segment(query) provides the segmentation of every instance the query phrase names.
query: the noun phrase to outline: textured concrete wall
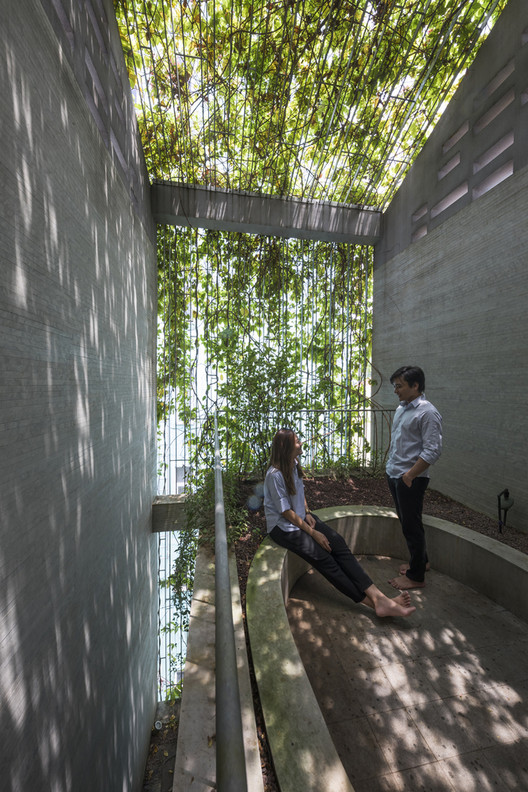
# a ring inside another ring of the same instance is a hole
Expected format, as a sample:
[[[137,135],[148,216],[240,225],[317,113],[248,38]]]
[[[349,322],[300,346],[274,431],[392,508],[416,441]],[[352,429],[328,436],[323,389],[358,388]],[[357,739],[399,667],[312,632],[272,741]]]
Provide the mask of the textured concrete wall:
[[[432,472],[432,487],[492,517],[497,514],[497,494],[507,486],[516,502],[508,516],[509,524],[528,531],[528,483],[526,453],[528,414],[525,404],[528,385],[527,357],[528,319],[526,309],[528,294],[528,147],[527,60],[528,4],[512,0],[486,43],[387,213],[384,239],[377,248],[374,276],[374,324],[373,361],[382,385],[376,398],[385,406],[397,404],[387,378],[400,365],[414,362],[426,371],[427,395],[443,413],[445,452]],[[442,200],[440,190],[449,196],[457,185],[467,183],[467,193],[437,215],[433,210]],[[475,180],[497,174],[495,185],[482,192]],[[482,176],[483,152],[493,150],[493,140],[503,142],[495,148],[496,159],[490,159]],[[512,98],[503,111],[488,115],[504,95]],[[446,165],[455,162],[449,186],[442,187]],[[464,135],[448,149],[445,145],[455,131],[466,128]],[[484,130],[481,123],[484,116],[490,121]],[[413,229],[422,228],[411,241]],[[503,170],[510,162],[511,174]]]
[[[0,786],[7,792],[113,792],[140,789],[156,699],[156,540],[151,533],[151,507],[155,483],[154,385],[156,277],[154,231],[148,209],[148,192],[127,85],[111,2],[3,0],[0,30],[0,172],[2,188],[0,203],[0,683],[1,711]],[[97,63],[96,52],[104,52],[107,72]]]

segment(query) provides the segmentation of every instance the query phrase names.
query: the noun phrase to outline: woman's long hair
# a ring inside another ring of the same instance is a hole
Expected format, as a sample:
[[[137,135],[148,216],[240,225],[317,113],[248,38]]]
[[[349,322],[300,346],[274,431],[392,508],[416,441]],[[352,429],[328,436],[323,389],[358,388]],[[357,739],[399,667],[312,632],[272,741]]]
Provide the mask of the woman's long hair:
[[[283,475],[289,494],[294,495],[296,491],[293,472],[294,468],[292,461],[296,435],[294,431],[286,428],[281,428],[275,435],[272,441],[271,452],[270,465],[278,469]],[[300,464],[297,462],[296,468],[298,477],[302,478],[304,474]]]

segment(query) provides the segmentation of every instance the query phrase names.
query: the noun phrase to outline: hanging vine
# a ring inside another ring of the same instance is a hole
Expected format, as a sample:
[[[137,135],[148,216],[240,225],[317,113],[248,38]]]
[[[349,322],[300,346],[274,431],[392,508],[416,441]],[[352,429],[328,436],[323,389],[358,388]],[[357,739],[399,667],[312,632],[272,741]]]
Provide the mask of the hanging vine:
[[[189,468],[198,470],[210,464],[213,444],[211,414],[218,409],[221,445],[230,466],[240,474],[261,473],[267,459],[270,439],[280,424],[298,425],[313,444],[326,435],[314,462],[324,464],[334,443],[327,438],[343,430],[346,442],[339,438],[339,454],[352,457],[355,439],[361,434],[354,413],[366,400],[366,363],[370,342],[369,269],[371,253],[367,248],[196,230],[164,228],[159,229],[159,249],[162,254],[159,301],[163,364],[158,370],[158,414],[162,420],[175,408],[183,425],[189,427],[185,441],[189,454]],[[324,427],[323,418],[332,425]]]

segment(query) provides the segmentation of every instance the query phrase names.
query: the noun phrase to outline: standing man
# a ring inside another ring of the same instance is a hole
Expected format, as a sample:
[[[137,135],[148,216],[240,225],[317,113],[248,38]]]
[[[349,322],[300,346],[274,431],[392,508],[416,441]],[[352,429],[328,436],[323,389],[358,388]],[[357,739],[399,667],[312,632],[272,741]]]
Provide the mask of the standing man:
[[[409,566],[401,566],[398,576],[389,581],[396,588],[403,590],[423,587],[425,583],[425,573],[428,562],[422,516],[424,495],[429,481],[429,467],[437,461],[442,451],[442,416],[424,396],[425,378],[423,370],[416,366],[402,366],[389,378],[400,401],[394,417],[389,455],[386,467],[387,480],[408,547],[410,556]]]

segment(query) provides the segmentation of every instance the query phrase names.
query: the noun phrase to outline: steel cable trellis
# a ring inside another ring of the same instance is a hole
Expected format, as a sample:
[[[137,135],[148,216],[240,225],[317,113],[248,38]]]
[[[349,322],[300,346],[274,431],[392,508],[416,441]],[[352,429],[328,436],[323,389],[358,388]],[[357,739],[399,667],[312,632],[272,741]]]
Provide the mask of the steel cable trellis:
[[[364,145],[351,150],[349,164],[352,172],[348,179],[348,192],[344,198],[341,192],[339,200],[347,203],[352,200],[356,203],[361,202],[361,197],[357,192],[357,179],[364,179],[368,171],[355,163],[364,161],[364,150],[369,150],[372,139],[376,139],[379,120],[372,126],[370,122],[366,125],[365,120],[369,121],[367,108],[374,89],[369,90],[367,98],[363,98],[363,94],[368,93],[361,87],[374,81],[374,87],[378,87],[377,101],[381,87],[376,75],[380,68],[379,60],[371,57],[365,62],[365,71],[361,81],[357,81],[354,95],[346,122],[346,130],[343,136],[344,141],[348,141],[353,135],[355,127],[359,124],[363,126],[365,137]],[[402,4],[398,18],[392,19],[387,12],[384,17],[384,25],[375,37],[378,53],[387,44],[385,59],[382,63],[388,71],[393,71],[393,60],[390,54],[390,33],[394,34],[401,26],[408,10]],[[387,106],[390,106],[390,99],[399,102],[401,88],[410,69],[410,64],[405,72],[397,72],[390,87],[383,86],[383,93],[388,94]],[[414,37],[408,38],[406,51],[398,50],[398,56],[403,63],[414,46]],[[337,185],[337,180],[329,176],[327,184],[334,185],[334,189],[343,190],[342,178]],[[427,0],[426,9],[414,11],[413,18],[422,16],[432,0]],[[344,166],[342,160],[336,153],[337,162],[333,171]],[[388,148],[384,145],[382,157],[386,161],[390,155]],[[378,101],[371,118],[375,118]],[[359,109],[363,99],[363,108]],[[351,195],[353,189],[356,193]],[[324,194],[328,194],[328,188]]]
[[[289,170],[288,185],[294,185],[293,190],[302,197],[306,196],[302,171],[303,167],[312,173],[312,179],[316,178],[317,168],[313,169],[313,163],[309,166],[302,162],[302,150],[315,143],[315,139],[309,143],[302,140],[300,136],[300,128],[304,128],[307,122],[302,118],[300,108],[298,109],[296,120],[292,119],[292,123],[287,124],[287,116],[286,112],[291,98],[291,88],[296,79],[296,74],[293,69],[293,60],[289,76],[283,80],[283,93],[285,100],[282,104],[283,109],[281,121],[279,128],[279,138],[283,147],[290,155],[284,169]],[[313,81],[311,93],[316,89],[315,98],[313,102],[313,107],[325,88],[328,93],[323,77],[325,65],[332,51],[332,45],[335,30],[331,28],[329,36],[325,36],[321,42],[317,58],[312,64],[312,68],[321,75],[321,79]],[[334,9],[339,8],[339,0],[335,0],[326,10],[325,22],[331,21]],[[301,46],[301,23],[305,21],[302,16],[295,27],[297,30],[296,47]],[[321,126],[328,114],[332,113],[330,101],[325,109]],[[286,125],[288,142],[286,143],[283,138]],[[350,28],[346,33],[344,47],[350,35]],[[299,5],[297,5],[293,17],[297,16]],[[306,10],[306,5],[303,1],[302,9]],[[285,94],[286,89],[290,89],[286,98]],[[293,160],[294,166],[293,171],[290,164]],[[297,180],[297,173],[299,173],[299,184]],[[297,65],[301,58],[297,57]],[[293,33],[292,35],[292,50],[293,48]],[[281,191],[282,195],[286,191]]]
[[[458,62],[456,72],[452,74],[449,81],[445,87],[445,95],[442,100],[438,99],[436,103],[429,111],[429,118],[426,126],[422,131],[422,135],[426,136],[427,131],[431,129],[434,124],[437,117],[439,108],[444,104],[446,97],[450,97],[454,88],[457,86],[461,78],[461,72],[471,56],[471,51],[467,50],[463,59]],[[385,194],[383,207],[387,206],[404,177],[413,157],[409,156],[402,161],[388,189]],[[482,35],[482,28],[488,25],[492,15],[500,4],[501,8],[504,4],[504,0],[492,0],[487,12],[483,12],[483,16],[480,17],[479,24],[475,29],[473,33],[474,38],[473,45],[477,43],[479,37],[478,30]],[[425,80],[421,87],[421,94],[425,91]],[[407,121],[410,115],[411,108],[407,115]]]
[[[293,141],[288,145],[292,152],[292,158],[295,163],[295,168],[290,175],[290,184],[297,185],[296,175],[299,171],[300,185],[295,188],[301,197],[305,197],[306,190],[303,180],[302,168],[311,173],[312,181],[316,179],[317,167],[311,162],[309,166],[305,163],[301,164],[303,150],[314,145],[317,139],[308,140],[300,138],[300,128],[304,129],[311,122],[301,118],[301,111],[299,107],[297,114],[297,120],[291,125],[289,137]],[[331,28],[329,36],[324,36],[320,43],[317,58],[313,47],[314,59],[311,64],[316,73],[321,75],[320,79],[313,79],[310,99],[307,104],[315,109],[317,101],[325,89],[324,74],[324,67],[331,55],[333,39],[335,30]],[[325,5],[326,16],[320,24],[324,26],[330,22],[335,8],[339,7],[338,0],[334,1],[327,9]],[[326,117],[331,111],[330,101],[324,112],[324,116],[320,123],[321,127],[324,125]],[[349,39],[351,27],[345,34],[345,44]],[[302,19],[305,23],[308,32],[308,24],[306,20]],[[306,6],[303,2],[303,11]]]
[[[365,13],[364,9],[361,19],[355,27],[355,32],[354,39],[351,44],[345,71],[344,80],[348,72],[357,46],[363,18]],[[327,125],[327,131],[326,140],[328,137],[328,131],[337,111],[340,106],[339,99],[340,93],[336,98],[331,110],[329,105],[321,122],[321,126],[324,124],[326,116],[331,112],[331,118]],[[317,174],[321,156],[319,162],[311,165],[312,184],[316,183],[318,179]],[[305,198],[308,185],[302,187],[301,196]],[[304,142],[304,146],[314,145],[315,140]],[[345,55],[344,46],[339,59],[343,60]],[[350,27],[345,43],[348,41],[352,25]],[[322,87],[320,82],[317,86],[318,90]],[[327,53],[329,51],[331,42],[329,41]],[[325,147],[325,143],[322,144],[322,151]],[[323,74],[323,69],[321,66],[320,70]],[[300,141],[299,146],[303,145]],[[319,61],[317,64],[319,70]],[[314,196],[312,191],[311,196]]]
[[[408,155],[399,167],[395,178],[391,179],[388,187],[384,190],[381,181],[383,171],[390,168],[391,164],[397,161],[396,153],[400,142],[409,139],[408,133],[411,125],[410,116],[414,109],[416,115],[427,100],[427,95],[420,101],[434,75],[434,67],[438,59],[450,42],[450,34],[455,25],[464,26],[468,15],[460,23],[460,16],[469,1],[471,10],[474,5],[473,0],[463,0],[448,18],[452,21],[442,36],[440,45],[434,47],[432,54],[423,63],[420,80],[416,83],[415,78],[414,98],[401,96],[401,89],[395,91],[396,115],[391,125],[388,141],[384,143],[384,154],[380,157],[374,172],[370,168],[370,163],[377,152],[369,142],[376,138],[379,125],[385,120],[380,116],[374,126],[368,126],[365,153],[359,148],[356,168],[350,180],[347,191],[338,195],[338,200],[347,203],[353,198],[354,202],[386,206],[387,198],[383,204],[383,193],[387,189],[393,194],[411,161],[413,152],[409,150]],[[407,62],[407,69],[397,75],[389,92],[399,85],[403,85],[408,76],[412,74],[421,61],[419,48],[415,48],[414,58]],[[450,81],[444,84],[443,89],[436,102],[435,111],[445,99],[445,95],[451,91],[452,85],[458,78],[464,64],[460,60]],[[365,185],[362,193],[352,195],[358,178],[363,179]],[[429,0],[426,6],[414,14],[424,16],[432,4]],[[407,53],[411,52],[415,40],[409,37]],[[398,124],[393,122],[404,112],[404,121]],[[487,22],[490,12],[483,9],[482,13]],[[400,20],[407,10],[402,4]],[[430,124],[426,124],[420,133],[425,134]],[[471,52],[466,51],[466,60]],[[352,117],[349,127],[354,123]],[[473,37],[476,29],[473,25]],[[335,186],[336,180],[330,180]],[[443,23],[442,30],[447,28]],[[498,5],[495,1],[493,9]],[[377,65],[372,60],[372,66]]]
[[[232,68],[233,54],[233,37],[231,35],[229,45],[228,73],[227,82],[228,86],[227,99],[227,108],[225,113],[224,122],[226,129],[227,148],[226,157],[226,187],[230,188],[231,184],[230,161],[230,153],[231,149],[229,142],[231,139],[231,122],[232,102],[233,94],[231,89],[232,75],[231,66]],[[231,0],[230,11],[231,20],[234,16],[234,0]]]
[[[271,94],[271,104],[268,115],[264,119],[262,126],[267,130],[266,143],[270,149],[279,142],[276,136],[269,136],[273,123],[273,113],[277,107],[279,112],[285,112],[284,107],[278,100],[274,89],[277,82],[277,76],[282,60],[282,52],[286,47],[287,33],[288,29],[286,16],[289,7],[286,3],[282,9],[283,14],[278,28],[281,32],[282,37],[278,46],[274,46],[275,51],[279,51],[278,63],[273,77],[269,77],[272,82],[265,94],[267,100]],[[281,150],[277,152],[269,152],[260,157],[265,163],[260,179],[259,190],[264,188],[264,192],[278,192],[273,187],[272,172],[269,172],[270,162],[276,164]],[[266,34],[264,38],[263,63],[266,54],[266,50],[271,40],[272,17],[270,4],[268,8],[268,16],[266,20]],[[251,171],[251,189],[254,189],[253,180],[253,171],[256,166],[259,154],[255,145],[253,149],[254,153]],[[254,126],[256,136],[259,129],[258,118]],[[264,97],[261,90],[263,82],[261,80],[260,93],[260,99]],[[264,71],[261,76],[264,77]]]
[[[343,378],[345,374],[361,380],[364,374],[352,372],[347,360],[357,359],[359,352],[349,355],[345,352],[362,336],[357,310],[353,316],[346,313],[346,305],[361,299],[360,293],[347,301],[340,284],[339,293],[332,285],[338,260],[338,249],[327,243],[316,243],[299,240],[261,240],[265,257],[260,263],[256,241],[249,245],[242,242],[243,234],[226,241],[227,234],[205,234],[191,229],[178,232],[179,244],[187,240],[176,255],[179,286],[175,299],[185,314],[187,341],[182,334],[181,321],[176,314],[173,324],[179,331],[173,338],[174,379],[170,386],[178,388],[177,398],[185,425],[185,448],[197,449],[201,427],[214,405],[218,405],[217,387],[222,374],[226,399],[247,386],[239,371],[245,349],[253,350],[258,371],[270,368],[277,386],[280,369],[289,360],[283,376],[293,377],[289,386],[284,380],[286,402],[281,395],[278,404],[305,403],[301,388],[306,383],[308,404],[319,404],[319,410],[344,401],[348,392],[356,399],[356,387],[350,390]],[[353,257],[339,252],[339,270],[344,273]],[[271,268],[270,249],[275,260],[276,283]],[[263,402],[253,402],[257,411],[268,409]],[[220,342],[224,350],[220,360],[215,352]],[[273,404],[273,393],[268,390],[267,399]],[[265,287],[260,301],[254,298]],[[350,278],[348,282],[356,289],[356,281]],[[315,278],[305,279],[315,269]],[[247,307],[252,300],[251,317]],[[205,369],[205,378],[197,375]],[[245,363],[244,371],[252,372]]]
[[[257,143],[258,139],[258,135],[260,110],[262,102],[258,100],[254,112],[254,118],[250,115],[250,124],[252,145],[248,147],[247,153],[245,159],[246,164],[245,170],[248,174],[245,189],[254,190],[256,186],[253,181],[259,154]],[[253,32],[252,21],[257,19],[257,14],[254,10],[253,1],[252,4],[252,16],[250,20],[250,39],[255,36],[263,41],[266,47],[270,34],[271,14],[271,7],[268,7],[268,12],[265,18],[265,25],[263,34],[259,32],[259,26],[257,26],[256,32]],[[260,63],[260,80],[258,80],[258,94],[260,100],[264,94],[263,90],[264,78],[265,48],[256,47],[257,51],[257,58],[261,54]],[[251,86],[256,75],[257,67],[252,68],[248,63],[248,70],[247,74],[249,99],[245,98],[245,107],[249,105],[252,90],[255,90]]]
[[[147,25],[147,39],[149,42],[149,48],[152,66],[152,78],[154,82],[156,95],[158,99],[158,103],[161,107],[161,94],[157,70],[158,60],[155,55],[152,43],[152,39],[149,32],[153,25],[149,22],[147,6],[145,0],[143,0],[143,5],[145,18]],[[163,113],[160,112],[160,121],[162,132],[163,142],[163,146],[167,163],[166,167],[171,168],[168,164],[171,160],[170,153],[170,147],[168,144],[165,126],[165,121]]]
[[[413,29],[407,2],[387,2],[371,7],[361,0],[347,4],[366,23],[360,37],[355,24],[341,34],[335,54],[331,44],[333,29],[323,29],[316,49],[305,21],[318,5],[305,0],[290,5],[287,12],[288,30],[284,28],[285,11],[283,3],[231,0],[186,4],[172,0],[157,0],[156,4],[138,0],[127,4],[129,20],[134,20],[135,34],[127,20],[126,29],[130,48],[135,49],[143,63],[143,79],[136,62],[133,67],[142,91],[149,90],[150,97],[141,96],[145,132],[151,136],[150,169],[162,177],[175,171],[184,183],[228,184],[234,189],[280,191],[281,184],[291,193],[312,199],[351,200],[350,178],[357,168],[365,195],[381,196],[398,185],[412,153],[408,139],[411,128],[421,141],[432,116],[431,91],[438,91],[437,108],[454,82],[447,70],[445,84],[434,87],[435,67],[421,71],[422,81],[414,75],[414,104],[406,103],[393,115],[397,122],[389,131],[391,146],[375,142],[388,113],[362,115],[365,121],[361,139],[354,127],[360,104],[365,105],[374,90],[393,94],[399,79],[388,71],[384,49],[378,42],[393,35],[386,20],[396,13],[401,34]],[[463,2],[444,2],[445,14],[454,13],[461,22],[454,29],[471,32],[482,18],[483,7]],[[170,58],[168,40],[180,38],[181,68],[176,67],[180,56],[174,48],[172,71],[174,94],[168,103],[157,80],[164,65],[158,61]],[[315,138],[294,98],[302,89],[321,115]],[[349,41],[376,41],[358,71]],[[161,14],[161,33],[165,40],[164,48],[147,41],[155,12]],[[300,55],[305,39],[308,43],[309,81],[298,70],[307,66]],[[505,0],[495,0],[483,9],[495,18]],[[333,60],[342,91],[336,94],[330,80]],[[410,113],[404,110],[411,107],[415,117],[421,115],[423,129],[413,130]],[[399,85],[409,73],[409,64],[400,59]],[[149,80],[144,53],[154,59],[154,71]],[[414,3],[414,19],[428,3]],[[175,9],[179,9],[181,28],[176,34]],[[380,85],[366,85],[375,73]],[[441,29],[436,16],[432,36]],[[332,15],[331,24],[340,24],[337,13]],[[125,6],[124,0],[116,0],[117,7]],[[287,174],[289,186],[280,181]],[[269,70],[275,58],[274,76]],[[444,37],[445,46],[454,43]],[[390,170],[390,180],[382,176]]]
[[[176,29],[173,12],[173,4],[170,5],[170,25],[172,49],[174,54],[174,58],[173,69],[176,82],[175,88],[177,93],[179,103],[186,105],[186,117],[190,120],[190,108],[188,91],[183,91],[178,61],[181,56],[184,70],[184,75],[188,73],[187,66],[187,57],[185,49],[185,37],[183,34],[183,8],[180,4],[180,14],[182,50],[181,54],[177,52],[176,41]],[[191,171],[195,173],[195,169],[192,165],[193,153],[189,124],[189,134],[186,135],[184,129],[180,128],[176,111],[176,102],[172,102],[172,108],[175,133],[178,144],[183,153],[184,161],[191,161]],[[164,27],[167,46],[167,54],[170,68],[170,55],[169,32],[167,29],[167,21],[164,13]],[[179,169],[178,180],[183,180],[184,176],[181,169],[181,155],[178,164]],[[191,151],[188,151],[188,145]]]
[[[300,197],[304,199],[306,192],[306,180],[314,180],[313,165],[308,163],[303,159],[305,150],[314,145],[316,138],[308,138],[311,122],[315,115],[315,109],[319,104],[324,85],[322,80],[323,70],[323,65],[329,52],[331,44],[331,39],[321,41],[317,51],[316,44],[316,36],[312,34],[309,38],[309,42],[312,57],[308,59],[305,53],[305,60],[309,61],[312,66],[312,70],[321,75],[321,79],[314,78],[311,82],[310,93],[304,102],[308,110],[308,117],[303,117],[299,100],[297,100],[298,107],[297,120],[292,124],[293,130],[290,134],[292,140],[288,145],[294,165],[290,178],[290,183],[297,186],[296,188]],[[321,54],[323,46],[327,46],[325,54]],[[303,88],[301,83],[298,88],[302,94]],[[308,31],[308,26],[306,22],[306,31]]]
[[[148,70],[145,61],[143,49],[141,42],[140,30],[136,5],[133,3],[133,14],[138,45],[141,58],[142,69],[142,73],[139,75],[134,52],[134,37],[130,27],[128,14],[125,9],[124,19],[128,38],[130,43],[134,73],[134,84],[138,86],[139,97],[142,111],[142,115],[146,125],[148,114],[146,110],[144,96],[146,92],[150,109],[150,116],[154,123],[154,110],[151,93],[146,90],[147,84],[147,76]],[[162,159],[160,145],[157,134],[154,134],[154,140],[158,153],[157,159],[160,163]],[[147,145],[148,139],[145,141],[145,132],[143,138],[143,145]]]
[[[242,123],[241,127],[240,136],[241,141],[239,150],[237,151],[238,159],[239,187],[243,190],[250,189],[250,179],[248,179],[243,166],[244,149],[244,145],[246,125],[246,111],[249,103],[247,101],[243,101]],[[248,33],[249,47],[247,55],[248,63],[251,59],[252,41],[252,33]],[[251,0],[251,6],[249,12],[249,19],[253,19],[254,0]],[[248,84],[248,79],[246,75],[246,87]],[[248,140],[250,139],[250,135],[248,135]],[[242,80],[240,84],[244,84]]]
[[[342,139],[344,144],[352,137],[360,107],[360,101],[364,92],[364,86],[370,83],[371,74],[379,68],[379,63],[376,58],[365,59],[365,68],[360,79],[358,78],[346,120],[343,125]],[[391,19],[388,13],[383,18],[384,24],[374,36],[377,52],[389,35],[389,31],[398,29],[399,24],[405,13],[405,9],[403,5],[400,9],[400,14],[395,21]],[[326,182],[326,186],[322,194],[326,199],[328,196],[329,186],[336,185],[337,180],[334,175],[338,169],[342,170],[346,161],[341,152],[336,151],[329,167],[329,172]],[[347,204],[351,199],[351,191],[356,188],[356,181],[360,174],[360,169],[358,166],[348,179],[349,191],[345,198],[340,199]],[[348,161],[348,167],[351,169],[358,155],[361,156],[362,149],[356,150],[352,149]],[[402,76],[400,72],[386,93],[390,93],[397,84],[402,82]],[[413,39],[409,39],[406,52],[398,54],[404,61],[413,44]],[[360,23],[364,29],[368,28],[368,20],[365,12]],[[391,60],[389,54],[390,46],[385,57],[386,68],[391,68]],[[368,127],[369,138],[376,137],[376,128]],[[363,115],[359,114],[358,123],[362,123]],[[355,194],[352,198],[356,204],[359,200]],[[423,11],[416,11],[415,16],[421,15]],[[374,93],[370,89],[369,98]],[[365,41],[363,48],[368,45]],[[369,143],[367,138],[366,147]]]
[[[309,197],[321,199],[321,195],[329,194],[320,185],[320,180],[317,174],[321,173],[326,166],[326,153],[329,147],[329,140],[333,139],[331,149],[341,149],[343,142],[348,138],[348,133],[341,132],[337,140],[335,140],[331,125],[337,111],[342,111],[345,102],[336,100],[323,139],[319,141],[319,158],[314,168],[317,182],[313,182]],[[365,58],[364,68],[360,72],[356,79],[357,84],[349,103],[347,118],[352,114],[353,121],[360,91],[359,86],[367,84],[368,72],[367,67],[372,68],[373,62],[369,59]],[[366,18],[370,18],[366,4],[362,11],[360,20],[358,20],[357,31],[358,35],[353,43],[345,70],[346,74],[353,57],[356,53],[356,45],[361,43],[360,32],[367,28]],[[348,87],[344,83],[343,79],[338,99]],[[352,121],[348,125],[349,130],[351,129]],[[340,130],[344,125],[340,123]]]
[[[301,44],[300,35],[303,19],[302,14],[299,19],[299,4],[297,4],[293,12],[288,19],[284,16],[284,37],[280,47],[281,53],[288,43],[291,59],[284,59],[284,73],[282,81],[282,91],[274,105],[280,108],[279,117],[275,125],[277,131],[275,147],[277,152],[274,158],[275,166],[271,179],[270,189],[275,185],[282,185],[274,191],[279,194],[288,194],[290,186],[294,184],[295,171],[291,168],[292,160],[298,167],[300,160],[300,152],[302,145],[298,139],[298,124],[301,117],[300,110],[297,115],[297,122],[289,123],[288,118],[288,111],[295,88],[300,88],[297,84],[295,65],[299,66],[300,60],[298,51]],[[313,60],[313,64],[317,70],[322,59],[319,51],[317,58]],[[278,171],[279,159],[283,177],[278,178]],[[294,189],[297,194],[303,194],[298,185]],[[316,99],[321,89],[322,83],[318,83]],[[321,46],[326,45],[328,50],[331,41],[322,42]],[[301,9],[305,9],[304,1]],[[279,66],[283,63],[280,59]]]
[[[369,134],[364,148],[353,152],[351,166],[355,166],[348,183],[347,193],[340,192],[339,200],[347,203],[352,200],[356,203],[361,203],[362,195],[356,186],[358,179],[365,179],[365,174],[369,174],[368,167],[361,164],[369,161],[368,156],[364,154],[364,150],[369,151],[371,147],[370,140],[378,138],[378,132],[380,125],[384,120],[383,115],[379,114],[374,125],[368,127]],[[386,111],[388,115],[392,104],[399,105],[407,102],[407,98],[401,95],[405,81],[414,66],[415,60],[409,62],[407,69],[404,73],[398,72],[390,85],[384,87],[383,93],[387,95]],[[387,23],[381,33],[378,45],[387,38],[389,28],[397,31],[400,21],[405,15],[405,9],[402,5],[400,15],[394,22],[387,18]],[[351,118],[347,119],[348,129],[344,139],[348,139],[349,131],[353,129],[359,103],[359,91],[356,90],[356,98],[353,104],[354,111]],[[387,162],[390,158],[392,152],[386,142],[383,149],[384,153],[381,158],[383,167],[387,167]],[[409,37],[406,50],[399,55],[405,61],[415,44],[414,38]],[[372,59],[365,77],[367,82],[373,70],[378,64]],[[424,10],[417,11],[414,16],[423,16],[433,0],[428,0]],[[372,182],[372,177],[368,176],[368,186]],[[391,67],[391,61],[389,57],[387,67]],[[362,122],[362,116],[359,116],[358,123]],[[336,167],[340,167],[339,161]]]

